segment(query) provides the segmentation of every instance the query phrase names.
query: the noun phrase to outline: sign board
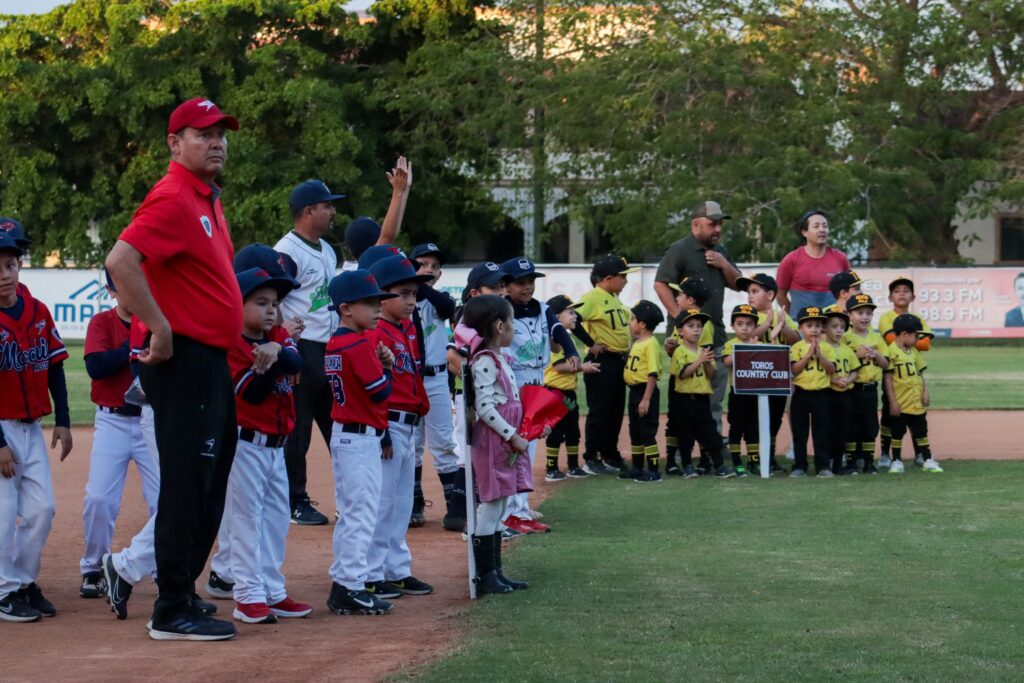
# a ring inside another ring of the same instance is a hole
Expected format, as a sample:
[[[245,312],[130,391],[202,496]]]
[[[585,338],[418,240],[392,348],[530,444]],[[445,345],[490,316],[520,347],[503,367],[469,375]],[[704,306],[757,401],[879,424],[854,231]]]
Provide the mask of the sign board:
[[[748,344],[735,344],[733,354],[733,386],[736,394],[772,396],[786,396],[790,395],[791,381],[789,347],[784,345]]]

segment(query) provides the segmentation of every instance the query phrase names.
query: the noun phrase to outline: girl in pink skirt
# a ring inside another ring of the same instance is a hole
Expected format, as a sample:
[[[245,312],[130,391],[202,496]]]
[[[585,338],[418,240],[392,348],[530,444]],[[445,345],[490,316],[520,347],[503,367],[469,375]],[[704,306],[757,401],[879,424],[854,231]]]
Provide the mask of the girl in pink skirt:
[[[474,477],[479,501],[476,529],[473,539],[477,575],[476,580],[478,594],[506,593],[528,588],[528,583],[510,580],[503,575],[501,567],[501,536],[498,530],[509,500],[514,494],[533,491],[529,459],[526,454],[528,443],[518,432],[523,413],[514,376],[508,363],[502,358],[501,349],[510,345],[513,337],[513,310],[505,299],[492,295],[481,295],[468,300],[461,321],[480,335],[481,341],[470,359],[471,382],[475,420],[472,433],[471,454]]]

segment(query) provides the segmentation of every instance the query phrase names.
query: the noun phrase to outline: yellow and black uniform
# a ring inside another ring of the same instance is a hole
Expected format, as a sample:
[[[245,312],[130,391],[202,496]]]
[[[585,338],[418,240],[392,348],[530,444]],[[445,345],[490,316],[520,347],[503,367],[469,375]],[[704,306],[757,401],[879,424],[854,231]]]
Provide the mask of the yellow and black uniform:
[[[909,427],[914,443],[915,455],[927,460],[931,458],[926,415],[928,409],[923,403],[924,380],[923,376],[926,366],[921,354],[916,348],[905,349],[896,343],[891,343],[888,349],[889,366],[885,372],[888,381],[890,377],[895,400],[901,411],[901,416],[890,416],[890,425],[892,438],[891,449],[893,460],[901,460],[902,440]]]
[[[544,386],[559,391],[568,410],[566,414],[552,429],[546,440],[546,467],[548,472],[558,471],[558,458],[561,445],[564,441],[566,448],[567,464],[570,475],[577,476],[576,472],[579,468],[579,446],[581,436],[579,426],[579,409],[576,392],[578,378],[575,372],[561,372],[554,368],[567,360],[564,351],[552,352],[550,363],[544,374]]]
[[[809,434],[813,440],[815,469],[819,474],[830,467],[829,452],[829,403],[826,395],[830,382],[830,375],[817,358],[811,358],[801,372],[793,377],[794,390],[790,406],[790,419],[795,458],[794,471],[799,470],[806,473],[808,469],[807,443]],[[790,348],[790,363],[799,362],[808,352],[811,344],[805,340],[800,340]],[[835,353],[831,346],[823,341],[818,344],[822,355],[830,361],[835,362]]]
[[[628,400],[629,430],[634,472],[643,472],[645,463],[650,472],[658,472],[658,448],[656,439],[660,410],[660,400],[659,389],[656,383],[651,395],[648,409],[645,415],[641,416],[638,409],[645,393],[649,376],[659,379],[663,369],[662,351],[656,337],[652,336],[636,341],[629,351],[623,377],[629,389]]]
[[[760,466],[760,452],[758,414],[758,396],[750,394],[735,394],[732,375],[730,371],[728,401],[728,445],[734,467],[742,468],[742,444],[746,442],[746,446],[749,468],[757,470]],[[747,343],[755,344],[761,341],[742,342],[735,337],[726,341],[722,352],[723,358],[734,356],[734,348],[737,343],[743,344]],[[782,397],[784,406],[786,397]],[[739,468],[738,472],[745,471]]]
[[[852,382],[843,388],[833,383],[828,388],[830,427],[829,431],[830,453],[833,474],[844,473],[843,457],[846,456],[848,468],[853,466],[855,443],[852,438],[853,392],[854,386]],[[836,345],[822,340],[822,345],[827,344],[834,350],[835,373],[831,376],[833,380],[851,375],[856,372],[861,363],[851,348],[840,340]]]
[[[769,329],[760,340],[764,343],[784,343],[780,341],[771,342],[771,327],[778,323],[777,315],[781,313],[785,318],[784,325],[790,329],[799,333],[799,328],[796,322],[786,313],[773,309],[771,310],[773,317],[772,324]],[[758,317],[757,326],[763,325],[769,314],[762,311],[758,311]]]
[[[608,465],[621,468],[622,460],[618,450],[618,439],[626,403],[626,390],[623,374],[626,357],[631,341],[629,327],[630,311],[616,295],[597,287],[581,296],[576,311],[583,328],[593,339],[605,349],[599,356],[587,355],[584,360],[600,363],[602,372],[584,375],[588,401],[588,413],[585,425],[585,460],[589,463],[603,460]]]
[[[674,423],[676,439],[685,477],[696,476],[692,461],[692,451],[695,441],[710,456],[713,467],[720,473],[724,467],[722,456],[722,440],[712,416],[710,401],[713,390],[712,383],[707,375],[705,365],[701,363],[689,377],[684,377],[687,368],[697,362],[702,347],[691,348],[684,342],[674,351],[670,364],[670,371],[675,380],[674,391],[677,413]]]
[[[668,381],[668,412],[665,429],[666,451],[666,471],[682,474],[681,470],[672,468],[678,468],[677,454],[678,448],[676,434],[678,430],[676,423],[677,416],[679,412],[677,393],[675,389],[675,374],[670,374]],[[712,323],[705,322],[697,345],[704,347],[712,347],[714,339],[714,327]],[[677,329],[672,329],[668,338],[681,345],[681,339]]]
[[[864,472],[871,472],[873,466],[874,444],[879,432],[878,404],[879,400],[879,388],[883,373],[882,369],[874,359],[863,359],[852,387],[851,414],[849,422],[851,429],[848,439],[855,444],[853,452],[854,461],[863,461]],[[870,329],[866,335],[860,335],[851,329],[847,331],[843,338],[843,344],[847,346],[856,354],[860,346],[865,346],[878,352],[883,357],[887,356],[887,345],[879,333]]]
[[[888,457],[890,453],[890,445],[892,440],[891,423],[891,417],[888,405],[888,397],[883,387],[881,393],[881,412],[880,427],[881,439],[880,448],[883,457]],[[894,310],[890,310],[881,315],[879,322],[879,332],[886,345],[886,354],[888,354],[888,348],[894,339],[893,325],[895,320],[900,314]],[[918,314],[910,313],[916,317],[921,323],[922,330],[915,348],[920,351],[926,351],[930,349],[930,339],[934,335],[927,323]]]

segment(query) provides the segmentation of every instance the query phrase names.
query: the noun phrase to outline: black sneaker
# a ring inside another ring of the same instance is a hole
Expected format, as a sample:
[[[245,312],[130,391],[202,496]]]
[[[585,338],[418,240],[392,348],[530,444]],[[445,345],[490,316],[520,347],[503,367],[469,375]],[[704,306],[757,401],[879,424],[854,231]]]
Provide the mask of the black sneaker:
[[[697,478],[701,476],[697,468],[692,465],[687,465],[684,469],[681,476],[685,479]]]
[[[311,500],[307,496],[296,504],[293,508],[291,515],[291,523],[299,525],[326,525],[328,521],[327,517],[316,510],[315,507],[317,503]]]
[[[399,590],[402,594],[417,595],[426,595],[433,592],[432,586],[412,576],[405,577],[407,578],[386,582],[390,585]]]
[[[546,472],[545,480],[552,482],[564,481],[568,478],[567,474],[558,470],[550,470]]]
[[[216,599],[233,599],[233,590],[234,584],[225,580],[221,577],[215,571],[211,571],[206,588],[205,589],[208,595]]]
[[[724,464],[717,467],[714,472],[714,476],[718,478],[728,478],[735,477],[736,473]]]
[[[350,615],[354,614],[373,615],[386,614],[392,610],[393,605],[371,594],[364,590],[360,591],[349,590],[339,584],[333,583],[330,596],[327,601],[328,608],[336,615]]]
[[[119,575],[113,565],[111,553],[103,555],[102,562],[107,594],[107,600],[111,606],[111,610],[119,620],[127,619],[127,604],[132,592],[133,586]]]
[[[212,618],[204,615],[192,609],[189,613],[164,621],[153,620],[150,624],[149,637],[155,640],[218,641],[231,639],[236,636],[237,630],[231,622]]]
[[[53,604],[48,601],[43,595],[38,585],[33,582],[27,587],[17,592],[18,599],[27,604],[39,612],[45,617],[52,617],[56,615],[57,611]]]
[[[869,465],[864,469],[865,474],[873,475],[877,475],[878,473],[878,469],[872,464],[873,465]]]
[[[738,478],[746,478],[748,475],[746,468],[742,465],[738,465],[735,469],[735,476]]]
[[[618,473],[618,478],[624,480],[638,480],[643,474],[640,470],[631,468],[624,468]]]
[[[32,622],[40,620],[43,616],[39,611],[23,601],[16,598],[16,593],[10,593],[2,600],[0,600],[0,620],[12,622]]]
[[[599,460],[585,460],[583,468],[586,473],[591,474],[616,474],[617,470],[609,467]]]
[[[662,481],[662,477],[660,473],[656,471],[645,471],[636,479],[638,482],[647,483],[659,482]]]
[[[375,581],[365,583],[366,592],[381,599],[396,599],[401,597],[403,593],[398,587],[387,581]]]
[[[683,476],[684,472],[682,468],[677,464],[674,463],[666,468],[666,475],[679,476]]]
[[[80,597],[90,599],[97,599],[106,596],[106,587],[102,572],[96,571],[94,572],[88,572],[82,576],[82,580],[80,588]]]
[[[579,467],[569,467],[566,473],[568,477],[573,478],[586,478],[590,476],[585,470]]]
[[[197,594],[193,594],[191,603],[193,607],[206,616],[211,616],[217,613],[218,609],[216,605],[211,602],[204,600]]]

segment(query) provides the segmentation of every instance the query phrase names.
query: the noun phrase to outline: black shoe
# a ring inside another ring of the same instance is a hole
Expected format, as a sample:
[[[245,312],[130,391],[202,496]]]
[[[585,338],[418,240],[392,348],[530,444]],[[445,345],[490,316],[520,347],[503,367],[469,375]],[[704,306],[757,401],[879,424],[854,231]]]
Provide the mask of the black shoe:
[[[127,619],[127,604],[132,592],[133,586],[119,575],[113,565],[111,553],[103,555],[102,562],[107,594],[107,600],[111,606],[111,610],[119,620]]]
[[[407,578],[386,582],[391,586],[400,591],[401,594],[418,595],[426,595],[432,593],[434,589],[431,585],[424,582],[412,576],[405,577]]]
[[[569,467],[566,473],[568,477],[573,478],[586,478],[590,476],[586,471],[579,467]]]
[[[336,615],[350,615],[354,614],[373,615],[386,614],[392,610],[392,604],[377,597],[364,590],[360,591],[350,590],[336,583],[332,583],[331,593],[327,601],[328,608]]]
[[[698,469],[691,465],[685,467],[682,473],[683,478],[689,479],[696,478],[700,477],[701,475],[698,470]]]
[[[662,481],[662,477],[660,473],[656,471],[647,471],[642,473],[636,480],[639,482],[648,483],[658,482]]]
[[[383,581],[374,581],[365,583],[366,592],[381,599],[390,600],[400,598],[403,594],[401,590],[389,582]]]
[[[584,471],[589,474],[617,474],[618,470],[610,467],[598,460],[585,460],[583,468]]]
[[[640,470],[633,468],[624,468],[618,473],[618,478],[624,480],[637,480],[641,478],[643,474]]]
[[[196,610],[190,610],[180,616],[165,620],[153,619],[149,626],[149,637],[156,640],[220,641],[234,638],[238,631],[231,622],[216,619],[203,615]]]
[[[666,468],[666,475],[677,476],[683,477],[683,469],[677,464],[674,463]]]
[[[52,617],[56,615],[57,611],[53,604],[48,601],[43,595],[38,585],[33,582],[27,587],[15,593],[21,601],[39,612],[45,617]]]
[[[494,553],[493,557],[494,571],[497,577],[500,581],[508,586],[513,590],[527,590],[529,587],[529,583],[522,581],[518,581],[511,579],[504,575],[502,567],[502,552],[500,538],[499,534],[495,534],[494,539]]]
[[[97,599],[106,596],[106,587],[102,572],[98,571],[90,572],[83,575],[80,590],[80,597],[90,599]]]
[[[41,619],[43,615],[36,609],[25,602],[16,598],[17,593],[11,593],[2,600],[0,600],[0,620],[12,622],[17,622],[24,623],[37,621]]]
[[[463,532],[466,525],[466,519],[463,517],[446,515],[442,521],[442,525],[445,531],[459,532]]]
[[[211,616],[217,613],[218,609],[216,605],[211,602],[202,599],[197,594],[193,594],[191,603],[193,607],[205,616]]]
[[[864,470],[865,474],[874,475],[878,475],[878,469],[872,464],[867,466]]]
[[[512,593],[513,588],[499,578],[496,568],[500,555],[500,543],[498,534],[490,534],[486,535],[474,535],[472,544],[477,574],[473,581],[476,586],[479,595]]]
[[[299,525],[325,525],[329,522],[326,516],[318,512],[314,507],[318,504],[314,501],[311,501],[307,496],[296,504],[293,508],[291,516],[291,523]]]
[[[728,478],[735,477],[736,473],[730,468],[723,464],[715,469],[714,476],[720,478]]]
[[[205,590],[209,596],[218,599],[234,599],[233,590],[234,584],[227,581],[218,575],[216,571],[211,571]]]

